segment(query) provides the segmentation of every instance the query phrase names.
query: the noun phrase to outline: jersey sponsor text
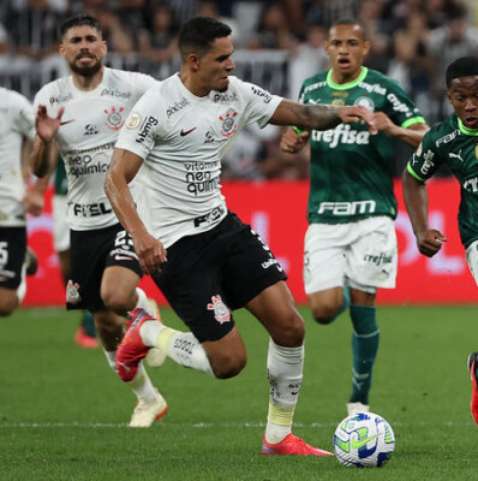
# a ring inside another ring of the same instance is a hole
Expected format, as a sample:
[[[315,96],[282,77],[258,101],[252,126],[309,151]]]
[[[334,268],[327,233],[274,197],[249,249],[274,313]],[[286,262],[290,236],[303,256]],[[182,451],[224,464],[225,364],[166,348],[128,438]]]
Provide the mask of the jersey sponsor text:
[[[361,214],[374,214],[376,207],[376,202],[373,200],[368,200],[364,201],[344,202],[321,202],[319,206],[318,212],[319,214],[330,213],[337,216],[345,216]]]
[[[328,144],[330,148],[335,148],[341,144],[353,144],[362,145],[369,144],[370,134],[368,131],[360,131],[354,130],[349,124],[340,124],[335,129],[331,129],[324,131],[320,131],[314,130],[312,133],[312,140],[317,142],[321,141]]]

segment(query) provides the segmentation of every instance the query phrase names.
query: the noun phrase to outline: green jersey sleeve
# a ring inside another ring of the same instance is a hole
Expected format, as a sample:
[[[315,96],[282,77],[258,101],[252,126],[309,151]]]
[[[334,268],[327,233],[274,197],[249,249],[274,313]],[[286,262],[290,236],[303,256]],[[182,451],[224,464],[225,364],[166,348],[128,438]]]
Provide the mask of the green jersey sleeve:
[[[406,128],[412,125],[420,123],[425,123],[425,120],[418,109],[413,102],[401,87],[395,82],[387,78],[387,92],[386,99],[387,101],[384,107],[385,112],[395,124],[401,127]]]
[[[440,164],[440,156],[436,149],[436,144],[434,138],[433,130],[430,130],[423,138],[415,153],[412,156],[406,167],[409,174],[413,177],[421,182],[424,182],[434,175]]]

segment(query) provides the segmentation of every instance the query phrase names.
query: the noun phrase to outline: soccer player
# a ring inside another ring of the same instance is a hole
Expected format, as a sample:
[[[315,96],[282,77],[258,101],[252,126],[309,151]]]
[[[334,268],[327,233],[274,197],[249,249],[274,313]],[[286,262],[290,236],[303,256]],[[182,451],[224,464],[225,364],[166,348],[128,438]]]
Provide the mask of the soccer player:
[[[455,112],[442,122],[433,127],[425,136],[417,150],[408,163],[403,175],[404,197],[420,253],[431,258],[439,251],[447,238],[442,232],[428,225],[428,197],[425,183],[437,170],[442,165],[447,165],[461,185],[461,199],[458,216],[460,237],[466,251],[466,260],[475,281],[478,285],[478,226],[477,221],[478,203],[478,68],[478,57],[462,57],[451,63],[446,70],[446,83],[449,100]],[[471,415],[478,424],[478,352],[473,352],[468,356],[467,365],[472,382]]]
[[[67,221],[67,213],[68,211],[67,202],[68,180],[67,182],[66,172],[63,160],[59,158],[56,167],[54,174],[54,194],[52,203],[53,207],[53,241],[55,250],[59,257],[62,276],[65,286],[70,278],[70,230]],[[74,335],[74,342],[79,346],[85,348],[96,348],[98,344],[96,337],[96,331],[92,314],[87,309],[82,312],[81,322]]]
[[[185,23],[178,38],[182,60],[181,70],[144,95],[133,109],[121,131],[107,178],[106,191],[121,223],[131,235],[143,269],[151,274],[173,308],[193,332],[183,333],[170,329],[139,310],[118,351],[117,368],[124,381],[134,374],[138,362],[154,345],[179,363],[208,373],[218,378],[228,378],[237,375],[246,365],[245,347],[231,315],[234,309],[245,307],[262,323],[270,335],[267,366],[270,385],[270,399],[268,419],[262,450],[262,454],[323,456],[331,453],[313,447],[291,433],[292,420],[302,382],[304,323],[296,309],[282,268],[255,232],[228,210],[220,189],[221,158],[241,127],[257,122],[262,127],[269,123],[323,129],[360,119],[371,122],[371,113],[360,107],[340,107],[306,106],[272,95],[261,88],[229,75],[233,72],[231,29],[226,25],[209,17],[196,17]],[[151,217],[151,232],[137,213],[128,186],[144,163],[149,182],[147,190]]]
[[[26,292],[26,286],[25,277],[28,263],[26,223],[26,210],[37,214],[41,211],[42,197],[35,188],[25,189],[25,182],[30,167],[24,164],[24,148],[34,139],[34,118],[32,105],[24,96],[18,93],[4,88],[0,88],[0,99],[1,103],[0,114],[0,316],[8,316],[17,308],[22,301]]]
[[[311,167],[308,215],[309,224],[304,243],[304,283],[313,317],[321,325],[330,324],[341,313],[349,307],[353,329],[352,336],[352,390],[347,407],[348,414],[369,410],[369,396],[373,369],[379,345],[379,329],[377,324],[375,303],[377,288],[393,288],[395,284],[397,261],[397,246],[393,222],[398,212],[393,190],[394,152],[397,139],[416,147],[427,129],[425,121],[412,102],[397,84],[379,72],[366,68],[363,63],[370,46],[362,26],[354,20],[340,20],[330,28],[326,45],[331,68],[303,81],[299,99],[305,104],[360,105],[374,113],[378,135],[370,135],[365,126],[341,124],[327,131],[288,129],[281,141],[281,148],[287,152],[297,152],[309,142],[311,151]]]
[[[126,313],[138,306],[149,309],[145,293],[137,288],[142,272],[129,235],[119,224],[104,192],[104,180],[119,131],[131,108],[145,91],[158,83],[153,78],[145,75],[106,68],[102,63],[107,51],[106,42],[102,39],[101,26],[95,18],[87,15],[80,15],[66,20],[60,28],[61,38],[59,51],[69,65],[72,75],[49,83],[42,88],[35,97],[37,134],[32,154],[35,173],[40,176],[48,174],[52,169],[52,163],[60,154],[65,163],[68,181],[68,221],[71,231],[71,277],[67,285],[67,307],[71,309],[87,309],[93,313],[98,333],[110,367],[115,370],[116,349],[122,337]],[[147,427],[166,413],[167,405],[160,393],[155,389],[142,366],[129,383],[138,400],[129,427]]]

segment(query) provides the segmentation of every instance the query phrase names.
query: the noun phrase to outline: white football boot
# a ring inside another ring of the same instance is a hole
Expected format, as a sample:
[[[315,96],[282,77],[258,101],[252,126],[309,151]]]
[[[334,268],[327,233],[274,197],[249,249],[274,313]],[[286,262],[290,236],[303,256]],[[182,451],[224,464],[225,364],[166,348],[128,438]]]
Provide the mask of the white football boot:
[[[168,411],[168,407],[167,403],[160,393],[156,391],[157,396],[153,401],[149,402],[143,400],[139,400],[134,410],[128,426],[135,428],[146,428],[151,426],[156,421],[158,421],[166,415]]]

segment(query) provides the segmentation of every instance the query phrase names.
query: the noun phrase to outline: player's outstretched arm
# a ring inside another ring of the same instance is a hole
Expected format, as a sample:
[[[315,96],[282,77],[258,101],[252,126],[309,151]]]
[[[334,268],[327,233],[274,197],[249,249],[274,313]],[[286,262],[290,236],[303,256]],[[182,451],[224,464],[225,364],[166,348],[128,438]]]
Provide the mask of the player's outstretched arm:
[[[37,134],[34,140],[30,160],[30,164],[34,174],[38,177],[43,177],[51,172],[55,165],[58,154],[58,150],[55,144],[54,139],[61,124],[61,120],[64,112],[63,108],[59,109],[57,116],[55,118],[49,117],[45,106],[39,105],[36,115],[35,124]]]
[[[163,246],[159,240],[150,235],[137,212],[135,203],[127,184],[132,181],[143,163],[143,159],[137,155],[125,149],[116,148],[114,151],[112,161],[105,180],[105,190],[114,211],[123,227],[129,232],[133,239],[136,254],[137,254],[142,268],[145,273],[152,273],[158,269],[162,263],[166,261],[166,252]]]
[[[416,239],[418,248],[421,254],[431,257],[439,251],[446,240],[445,236],[439,231],[428,227],[428,196],[425,184],[412,176],[406,169],[402,176],[404,197],[406,207],[413,229]]]
[[[277,125],[289,125],[296,126],[302,129],[326,130],[334,127],[341,123],[363,122],[367,124],[372,134],[376,133],[375,121],[372,113],[363,107],[357,106],[308,105],[284,99],[280,103],[271,118],[270,123]]]
[[[405,128],[399,126],[394,123],[386,113],[382,112],[376,112],[374,115],[377,130],[396,138],[410,145],[416,149],[429,129],[428,125],[424,123],[417,123]]]

